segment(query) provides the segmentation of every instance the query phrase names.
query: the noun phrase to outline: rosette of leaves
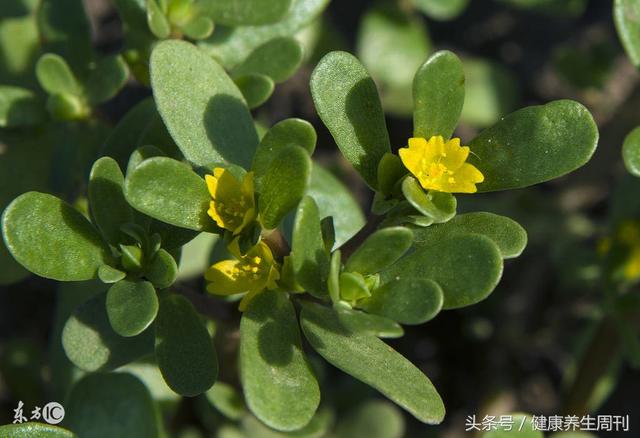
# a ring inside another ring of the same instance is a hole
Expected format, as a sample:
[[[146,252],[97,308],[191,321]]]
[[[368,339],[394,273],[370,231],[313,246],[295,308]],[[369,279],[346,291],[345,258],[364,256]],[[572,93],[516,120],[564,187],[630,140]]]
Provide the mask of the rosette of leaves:
[[[153,352],[166,385],[179,394],[192,397],[210,389],[217,376],[217,360],[210,335],[191,302],[170,289],[175,276],[155,275],[154,262],[163,248],[169,255],[187,241],[178,236],[206,231],[221,234],[223,243],[240,242],[238,249],[245,251],[257,241],[270,248],[281,271],[279,281],[269,290],[259,290],[248,303],[240,321],[239,376],[247,409],[263,424],[281,431],[298,431],[312,424],[320,403],[320,384],[302,346],[302,335],[325,360],[380,392],[424,423],[439,424],[446,413],[442,400],[428,377],[380,338],[402,336],[402,324],[421,324],[445,309],[471,305],[488,296],[501,278],[503,259],[518,256],[526,244],[526,232],[509,218],[481,212],[455,216],[456,198],[449,193],[423,191],[392,154],[375,85],[356,58],[338,51],[325,56],[313,74],[311,87],[317,111],[346,157],[387,206],[375,210],[383,216],[380,230],[374,223],[355,236],[350,222],[363,221],[344,189],[311,163],[317,135],[309,123],[293,118],[274,124],[260,140],[243,94],[222,65],[190,42],[170,40],[157,43],[151,56],[151,82],[155,104],[143,103],[124,118],[107,148],[119,156],[97,160],[89,186],[90,221],[59,199],[38,192],[19,196],[3,214],[3,235],[15,259],[37,274],[64,281],[97,278],[113,282],[108,291],[83,304],[65,324],[62,342],[71,361],[89,371],[112,369]],[[590,114],[576,102],[561,101],[516,112],[472,140],[473,163],[486,177],[477,189],[487,191],[524,187],[563,175],[588,161],[598,136]],[[450,137],[463,104],[464,84],[460,60],[445,51],[429,59],[415,76],[415,137]],[[208,212],[213,200],[203,177],[215,168],[221,168],[240,178],[251,172],[255,181],[255,219],[240,231],[219,229]],[[141,125],[148,126],[159,119],[180,152],[172,157],[140,132]],[[286,242],[286,216],[294,214],[290,252]],[[100,373],[81,380],[82,386],[101,381]],[[92,391],[75,390],[79,406]],[[125,178],[117,165],[130,153]],[[136,320],[127,320],[127,313],[141,312]],[[166,234],[153,230],[163,222]]]
[[[254,108],[264,103],[272,94],[276,85],[288,79],[299,67],[303,59],[302,45],[294,38],[295,34],[319,15],[328,4],[328,0],[278,0],[274,1],[252,0],[239,3],[234,1],[190,0],[149,0],[145,2],[134,0],[118,0],[116,4],[124,23],[126,45],[125,56],[136,77],[145,84],[149,84],[149,58],[154,45],[160,40],[169,38],[199,41],[202,48],[213,56],[231,75],[244,96],[250,108]]]
[[[173,385],[172,374],[177,367],[170,355],[165,361],[162,353],[171,343],[183,342],[186,336],[191,339],[190,344],[200,351],[199,359],[191,368],[201,380],[196,385],[211,386],[215,380],[217,364],[212,344],[204,325],[200,323],[191,304],[183,298],[168,296],[164,291],[174,283],[181,246],[193,238],[195,233],[173,228],[134,211],[125,200],[123,192],[124,177],[117,163],[108,156],[95,162],[90,175],[88,187],[89,218],[59,198],[41,192],[28,192],[15,199],[5,210],[2,221],[4,240],[13,257],[28,270],[40,276],[61,281],[85,281],[97,278],[110,286],[106,292],[99,294],[79,307],[67,322],[62,333],[62,341],[67,355],[75,365],[84,370],[92,371],[113,369],[152,352],[155,338],[158,361],[167,369],[166,376],[169,385]],[[198,389],[177,385],[175,390],[189,394]],[[167,337],[167,327],[171,325],[177,319],[184,333],[174,327]]]

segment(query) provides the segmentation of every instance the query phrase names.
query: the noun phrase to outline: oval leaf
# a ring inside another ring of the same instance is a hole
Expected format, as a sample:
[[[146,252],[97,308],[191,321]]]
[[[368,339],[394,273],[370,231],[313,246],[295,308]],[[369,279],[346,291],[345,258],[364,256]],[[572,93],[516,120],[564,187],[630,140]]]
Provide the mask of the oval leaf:
[[[44,103],[31,91],[27,89],[18,87],[0,85],[0,127],[15,127],[32,126],[43,122],[46,118],[46,113],[44,110]]]
[[[127,337],[137,336],[141,333],[152,323],[156,316],[158,311],[158,300],[155,289],[151,283],[147,281],[141,281],[121,280],[116,283],[108,290],[106,298],[106,311],[111,325],[115,332],[122,336]]]
[[[262,139],[256,151],[253,161],[252,168],[255,174],[257,185],[262,177],[266,172],[274,158],[287,146],[294,145],[301,147],[311,156],[315,149],[317,139],[317,135],[312,125],[303,119],[292,118],[280,121],[271,127],[266,133]]]
[[[437,283],[429,279],[411,278],[402,278],[398,280],[393,279],[372,292],[370,298],[365,299],[358,303],[359,307],[370,313],[380,315],[403,324],[421,324],[434,318],[441,311],[444,299],[442,290]]]
[[[403,194],[410,204],[423,215],[429,218],[431,223],[440,223],[448,221],[455,216],[457,208],[457,200],[452,194],[443,192],[433,191],[425,192],[415,178],[411,177],[406,177],[403,181],[401,186]]]
[[[300,65],[303,57],[303,50],[302,46],[298,41],[291,37],[279,37],[269,41],[257,48],[238,66],[232,70],[233,76],[238,76],[250,74],[259,74],[267,76],[277,83],[283,82],[293,75]]]
[[[81,88],[69,66],[61,56],[54,54],[44,54],[38,61],[36,68],[36,75],[41,86],[47,93],[65,95],[65,94],[78,95],[81,93]]]
[[[425,278],[433,280],[442,288],[444,295],[443,308],[448,309],[462,307],[477,303],[488,296],[493,290],[499,281],[503,268],[502,256],[496,244],[486,236],[474,234],[467,234],[449,237],[431,245],[417,250],[409,255],[404,257],[387,270],[383,271],[382,276],[383,284],[393,279],[400,280],[415,278]]]
[[[305,303],[301,315],[301,325],[305,336],[317,352],[329,362],[343,371],[373,387],[415,416],[418,420],[430,424],[438,424],[443,420],[445,413],[444,405],[434,386],[426,376],[408,360],[375,336],[356,332],[348,328],[342,321],[339,314],[330,308],[311,303]]]
[[[354,253],[350,256],[345,265],[345,270],[353,272],[357,272],[364,275],[376,273],[396,262],[411,246],[413,239],[413,234],[410,229],[402,227],[389,227],[377,231],[370,235]]]
[[[216,23],[233,26],[238,26],[259,25],[276,22],[285,16],[290,10],[293,0],[217,0],[208,6],[208,11]]]
[[[161,221],[180,227],[198,231],[212,229],[214,223],[207,213],[211,199],[204,180],[199,176],[186,164],[166,157],[156,157],[144,161],[127,176],[125,183],[125,196],[130,205],[141,212]]]
[[[67,321],[62,332],[62,343],[67,356],[73,363],[81,369],[89,372],[111,370],[131,362],[153,352],[153,330],[147,330],[137,336],[126,338],[121,336],[114,331],[109,321],[106,310],[106,293],[101,293],[80,306]]]
[[[340,314],[342,323],[355,333],[364,333],[383,338],[398,338],[404,336],[404,330],[399,324],[392,320],[375,314],[371,314],[360,311],[339,306],[334,306],[334,310]]]
[[[209,56],[193,45],[184,41],[170,40],[159,43],[154,49],[151,58],[151,82],[155,100],[160,114],[173,138],[187,159],[198,166],[208,166],[214,163],[229,162],[248,168],[258,142],[258,138],[251,116],[241,93],[221,66]]]
[[[178,273],[178,267],[175,259],[169,252],[164,249],[159,249],[145,268],[144,273],[146,278],[153,283],[154,286],[160,289],[166,288],[172,285],[176,280]]]
[[[232,32],[216,32],[208,39],[200,43],[200,47],[202,47],[215,58],[219,60],[227,68],[232,68],[247,58],[252,51],[266,42],[277,37],[293,35],[310,23],[317,17],[328,4],[330,0],[295,0],[289,13],[280,21],[276,23],[258,26],[246,26],[234,28]]]
[[[65,429],[51,425],[30,421],[23,424],[11,424],[3,426],[0,426],[0,435],[4,438],[24,438],[28,437],[47,438],[76,438],[75,434]]]
[[[631,61],[636,67],[640,67],[640,5],[637,1],[631,0],[614,0],[613,12],[615,25],[619,36],[625,50]]]
[[[310,180],[311,160],[307,152],[302,147],[291,145],[284,148],[275,156],[257,188],[259,195],[259,205],[260,219],[265,228],[270,229],[276,228],[287,213],[293,209],[304,195]]]
[[[320,165],[314,164],[311,175],[311,181],[307,193],[307,195],[314,199],[319,209],[319,214],[322,219],[331,216],[335,230],[335,239],[334,248],[338,248],[356,234],[365,224],[365,218],[360,206],[346,186],[330,172]]]
[[[216,352],[211,337],[192,304],[185,298],[174,293],[161,300],[159,312],[155,322],[156,334],[156,358],[163,377],[170,388],[183,396],[195,396],[208,390],[215,382],[218,372],[218,365]]]
[[[589,111],[579,103],[568,100],[559,100],[543,105],[524,108],[505,117],[498,123],[479,134],[469,145],[471,152],[468,161],[479,169],[484,175],[484,182],[478,185],[478,191],[483,192],[520,188],[547,181],[562,176],[584,165],[590,158],[595,150],[598,139],[598,129]]]
[[[128,373],[111,373],[109,374],[91,374],[84,377],[74,385],[65,406],[66,411],[65,424],[80,437],[89,436],[99,438],[128,437],[151,438],[162,436],[161,419],[158,409],[152,399],[148,389],[139,379]]]
[[[626,136],[623,143],[622,153],[624,162],[626,168],[632,175],[640,177],[640,127],[637,127]]]
[[[241,92],[247,102],[247,106],[251,109],[258,107],[267,101],[272,94],[275,86],[273,80],[268,76],[260,74],[246,74],[235,78],[234,82]]]
[[[464,104],[465,88],[465,80],[464,69],[461,61],[454,53],[447,51],[439,51],[430,57],[419,69],[414,77],[413,88],[414,111],[413,115],[414,127],[414,136],[428,139],[433,136],[439,135],[447,139],[451,137],[457,125]]]
[[[428,247],[456,235],[473,233],[483,235],[491,239],[498,247],[503,258],[507,259],[518,257],[526,247],[527,241],[527,232],[517,222],[507,217],[484,212],[475,212],[457,216],[445,224],[436,225],[426,228],[420,228],[414,229],[414,244],[416,248]]]
[[[40,276],[61,281],[80,281],[96,278],[99,267],[109,261],[109,253],[98,232],[81,213],[68,204],[52,195],[36,192],[28,192],[15,199],[4,211],[2,219],[3,234],[7,247],[16,260],[29,270]]]
[[[293,268],[297,282],[309,292],[316,296],[321,297],[327,296],[327,282],[330,260],[323,241],[318,208],[313,198],[306,195],[299,204],[293,231],[291,257]]]
[[[287,295],[281,292],[266,291],[260,294],[252,301],[243,315],[241,322],[240,363],[241,379],[248,406],[255,415],[268,426],[284,431],[300,429],[311,420],[320,402],[320,391],[314,374],[303,352],[295,310]]]
[[[405,117],[411,114],[412,108],[412,83],[415,73],[431,50],[431,43],[428,32],[423,20],[407,11],[396,2],[370,2],[376,4],[363,15],[357,38],[357,55],[379,86],[384,110]]]
[[[337,51],[327,54],[319,63],[312,74],[310,84],[312,95],[318,114],[331,133],[346,159],[351,163],[372,188],[377,188],[377,166],[383,155],[390,151],[390,143],[385,121],[375,84],[361,63],[351,54]]]
[[[89,206],[94,222],[108,242],[115,246],[122,242],[122,233],[119,228],[126,223],[133,222],[133,212],[123,195],[124,177],[116,161],[108,157],[103,157],[95,162],[90,173],[88,190]]]

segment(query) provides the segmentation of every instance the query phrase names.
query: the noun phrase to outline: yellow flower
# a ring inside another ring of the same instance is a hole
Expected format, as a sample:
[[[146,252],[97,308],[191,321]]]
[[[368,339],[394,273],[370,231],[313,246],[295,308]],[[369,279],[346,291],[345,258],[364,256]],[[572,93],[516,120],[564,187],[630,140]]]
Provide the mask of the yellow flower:
[[[241,255],[236,237],[229,246],[229,250],[236,260],[224,260],[216,263],[205,272],[205,279],[210,282],[207,287],[208,292],[219,295],[231,295],[246,292],[239,306],[240,310],[244,311],[249,303],[257,294],[265,289],[275,289],[277,286],[276,282],[280,277],[278,266],[268,245],[261,240],[245,254]]]
[[[215,168],[212,175],[206,175],[205,179],[212,198],[208,212],[209,216],[214,219],[218,226],[233,232],[233,235],[237,235],[250,223],[256,218],[256,211],[254,197],[253,173],[246,173],[241,183],[229,170],[222,168]]]
[[[442,136],[433,136],[428,141],[423,138],[410,138],[408,142],[408,148],[400,148],[399,153],[400,157],[405,166],[418,180],[424,189],[452,193],[473,193],[477,191],[476,184],[484,181],[484,175],[474,166],[465,162],[469,154],[469,146],[460,146],[460,138],[454,138],[445,142]]]

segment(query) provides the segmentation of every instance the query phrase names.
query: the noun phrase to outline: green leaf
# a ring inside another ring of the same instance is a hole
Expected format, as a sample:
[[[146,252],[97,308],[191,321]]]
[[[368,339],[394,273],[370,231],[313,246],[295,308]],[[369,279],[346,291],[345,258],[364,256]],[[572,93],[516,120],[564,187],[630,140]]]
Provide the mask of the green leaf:
[[[232,386],[221,381],[217,381],[212,388],[207,391],[205,395],[208,401],[220,412],[228,418],[232,420],[239,420],[245,413],[245,404],[242,395]]]
[[[188,23],[186,25],[182,26],[182,30],[185,34],[189,38],[197,40],[202,39],[209,37],[212,33],[214,29],[214,22],[208,17],[203,16],[199,16]]]
[[[218,0],[210,3],[207,11],[216,23],[233,26],[261,25],[276,22],[282,19],[290,10],[293,0]]]
[[[408,176],[402,182],[402,193],[412,206],[422,214],[430,218],[434,223],[443,223],[455,216],[457,207],[457,200],[452,194],[443,192],[433,191],[425,192],[418,181],[414,177]]]
[[[45,51],[56,53],[69,62],[74,71],[79,71],[87,66],[93,59],[91,28],[82,0],[41,0],[37,13],[39,37]]]
[[[147,145],[138,148],[132,152],[128,162],[127,167],[126,173],[131,174],[135,169],[139,165],[144,161],[150,158],[157,157],[161,157],[166,156],[163,151],[154,146]]]
[[[507,217],[485,212],[475,212],[457,216],[445,224],[436,225],[426,228],[414,228],[414,244],[416,248],[428,247],[455,235],[466,234],[481,234],[491,239],[498,247],[503,258],[508,259],[518,257],[526,247],[527,241],[527,232],[517,222]]]
[[[153,401],[147,388],[139,379],[128,373],[110,373],[108,374],[91,374],[84,377],[74,385],[64,406],[66,410],[65,424],[80,437],[90,436],[97,438],[130,437],[149,438],[156,438],[163,435],[159,410]]]
[[[413,239],[413,232],[407,228],[401,227],[391,227],[379,230],[370,235],[354,253],[350,256],[345,265],[345,270],[359,273],[364,275],[376,273],[396,262],[411,246]]]
[[[632,175],[640,177],[640,127],[637,127],[626,136],[623,143],[622,152],[624,163],[626,168]]]
[[[87,78],[85,87],[88,99],[91,103],[96,104],[104,102],[112,98],[123,88],[127,81],[128,77],[128,67],[124,60],[120,55],[108,56],[100,59],[92,65]]]
[[[383,193],[388,195],[393,193],[396,184],[402,177],[408,173],[400,158],[396,155],[391,153],[386,153],[379,162],[377,173],[378,177],[378,189]]]
[[[392,279],[373,291],[370,298],[365,299],[358,303],[358,307],[372,314],[380,315],[403,324],[421,324],[434,318],[442,308],[444,299],[442,290],[438,284],[432,280],[419,278],[402,278],[398,280]]]
[[[154,49],[151,58],[151,79],[154,96],[159,112],[173,138],[187,159],[198,166],[209,166],[213,163],[228,162],[248,168],[258,143],[258,139],[252,119],[241,93],[220,65],[201,50],[187,42],[172,40],[159,43]]]
[[[632,63],[637,67],[640,67],[640,6],[636,1],[630,0],[614,0],[613,9],[614,22],[620,39],[625,50]]]
[[[156,319],[156,356],[159,367],[168,386],[176,392],[184,396],[195,396],[208,390],[215,382],[218,372],[218,362],[212,339],[192,304],[183,296],[172,294],[160,300],[160,310]]]
[[[486,127],[492,125],[502,116],[514,110],[519,101],[520,92],[517,80],[513,73],[502,65],[484,59],[470,58],[465,58],[464,65],[466,90],[464,105],[459,119],[476,127]]]
[[[209,39],[199,44],[224,66],[229,69],[236,66],[250,55],[255,49],[273,38],[293,35],[317,18],[330,0],[294,0],[290,11],[280,22],[259,26],[246,26],[223,29],[219,28]]]
[[[302,46],[298,41],[291,37],[279,37],[273,39],[258,47],[238,66],[231,71],[234,76],[240,76],[250,74],[259,74],[267,76],[277,83],[283,82],[293,75],[300,65],[303,57],[303,50]]]
[[[274,91],[275,85],[271,78],[262,74],[245,74],[234,78],[234,82],[242,94],[249,108],[252,109],[256,108],[267,101]]]
[[[366,297],[370,296],[369,290],[363,276],[357,273],[347,272],[342,272],[339,277],[340,298],[349,302],[353,302]]]
[[[307,195],[314,199],[318,207],[321,219],[332,216],[335,230],[335,241],[334,248],[338,248],[356,234],[365,224],[365,219],[360,206],[346,186],[331,173],[319,165],[315,164],[312,168],[310,185],[307,191]]]
[[[36,74],[41,87],[48,93],[53,95],[58,94],[64,95],[68,94],[77,96],[81,94],[81,87],[70,68],[65,59],[58,55],[49,53],[42,56],[38,61],[36,68]]]
[[[28,192],[15,199],[5,210],[2,217],[3,236],[8,249],[19,263],[32,272],[40,276],[62,281],[78,281],[96,278],[99,267],[111,259],[106,247],[97,231],[81,213],[65,202],[51,195],[37,192]]]
[[[151,31],[157,38],[162,39],[169,37],[171,30],[170,24],[156,0],[146,0],[147,18],[147,23]]]
[[[125,338],[115,332],[110,323],[106,309],[107,292],[98,295],[77,308],[65,324],[62,333],[62,343],[67,356],[80,369],[90,372],[112,370],[140,358],[153,352],[153,330],[148,329],[137,336]]]
[[[122,233],[119,228],[126,223],[133,222],[133,212],[123,195],[124,177],[116,161],[108,157],[103,157],[96,161],[93,166],[90,174],[88,191],[89,205],[93,221],[109,243],[115,246],[122,242]]]
[[[34,72],[34,66],[40,53],[40,40],[35,16],[31,14],[21,16],[1,17],[0,22],[0,57],[3,61],[0,65],[0,82],[7,85],[26,86],[32,87],[37,85]],[[20,38],[14,37],[20,34]],[[3,7],[8,4],[6,1]]]
[[[518,413],[510,415],[513,422],[511,428],[507,424],[503,425],[497,425],[494,430],[486,431],[482,433],[482,438],[544,438],[544,434],[542,431],[534,429],[533,421],[530,415]]]
[[[437,20],[445,21],[454,19],[464,11],[467,6],[469,0],[411,0],[415,7],[431,18]]]
[[[478,191],[482,192],[520,188],[547,181],[564,175],[584,165],[591,157],[596,147],[598,139],[597,127],[589,111],[579,103],[568,100],[559,100],[544,105],[528,107],[517,111],[505,117],[495,125],[479,134],[469,145],[472,151],[467,162],[475,165],[483,174],[486,180],[478,185]]]
[[[108,265],[101,265],[98,271],[98,278],[104,283],[109,284],[118,282],[126,277],[126,273],[118,269],[112,267]]]
[[[157,111],[152,97],[148,97],[136,105],[123,116],[107,138],[102,150],[102,155],[109,156],[117,161],[121,169],[127,169],[131,156],[138,148],[152,145],[160,150],[165,154],[173,158],[181,158],[181,154],[171,139]]]
[[[89,115],[89,110],[84,101],[80,97],[69,94],[55,94],[48,97],[46,106],[53,119],[59,121],[74,121],[86,119]]]
[[[153,285],[160,289],[166,288],[172,285],[176,280],[178,273],[178,267],[176,262],[172,255],[164,249],[160,249],[154,256],[145,268],[144,273],[147,279],[153,283]]]
[[[380,400],[372,400],[358,406],[343,419],[338,425],[336,431],[336,438],[351,438],[356,437],[379,438],[400,438],[405,436],[405,422],[402,414],[393,404]]]
[[[289,146],[293,145],[301,147],[308,152],[308,155],[312,155],[315,149],[317,139],[317,135],[312,125],[303,119],[292,118],[280,121],[271,127],[266,133],[262,139],[256,151],[253,161],[252,168],[255,174],[257,184],[260,184],[260,179],[264,176],[274,159],[284,150]]]
[[[413,88],[414,111],[413,115],[414,127],[414,136],[428,139],[433,136],[440,135],[446,140],[451,137],[456,127],[461,114],[465,98],[465,78],[464,69],[461,61],[454,53],[447,51],[439,51],[430,57],[419,69],[414,77]]]
[[[127,337],[137,336],[149,327],[154,320],[158,312],[158,300],[155,289],[151,283],[147,281],[143,281],[121,280],[116,283],[108,290],[106,300],[106,309],[109,320],[112,327],[115,332],[122,336]]]
[[[431,51],[431,44],[427,29],[423,20],[416,16],[407,12],[394,3],[377,3],[364,14],[357,37],[357,52],[358,56],[379,87],[383,105],[385,111],[404,116],[409,115],[412,110],[412,82],[416,71],[427,56]]]
[[[309,423],[319,405],[320,399],[320,391],[314,374],[303,352],[295,310],[287,295],[281,292],[266,291],[256,296],[242,316],[240,330],[240,361],[241,379],[248,406],[259,419],[269,426],[278,430],[288,431],[299,429]]]
[[[13,127],[33,126],[42,123],[46,118],[46,113],[44,110],[44,103],[31,91],[27,89],[18,87],[0,85],[0,128]]]
[[[320,226],[320,220],[318,208],[313,198],[305,195],[298,207],[293,231],[291,257],[294,272],[298,283],[310,293],[318,297],[324,297],[328,294],[327,281],[330,259],[325,249]]]
[[[310,180],[311,160],[307,152],[301,147],[294,145],[290,145],[281,149],[271,162],[266,172],[261,179],[257,190],[259,194],[258,202],[261,221],[265,228],[270,229],[276,228],[287,213],[295,208],[304,195]]]
[[[430,279],[436,282],[442,289],[444,296],[443,308],[448,309],[462,307],[477,303],[488,296],[499,282],[503,268],[502,254],[496,244],[486,236],[471,234],[462,234],[449,237],[431,245],[423,247],[404,257],[387,270],[382,272],[382,285],[394,279],[398,281],[406,279],[421,278]]]
[[[200,177],[186,164],[166,157],[156,157],[144,161],[125,179],[125,196],[130,205],[141,212],[169,224],[198,231],[209,229],[213,226],[213,221],[207,214],[211,198],[204,180]]]
[[[346,159],[352,164],[372,188],[377,188],[377,169],[379,161],[385,153],[391,152],[389,138],[384,117],[375,84],[361,63],[351,54],[344,52],[331,52],[320,61],[312,74],[310,84],[312,95],[318,114],[331,133]]]
[[[329,308],[311,303],[305,303],[301,315],[301,324],[303,332],[315,350],[330,363],[359,380],[373,387],[415,416],[418,420],[430,424],[438,424],[444,419],[445,409],[443,403],[435,388],[427,377],[409,361],[389,346],[374,336],[356,332],[345,326],[337,312]]]
[[[0,435],[4,438],[24,438],[28,437],[45,438],[76,438],[75,434],[63,428],[47,424],[31,421],[21,424],[9,424],[4,426],[0,426]]]
[[[336,250],[331,254],[329,272],[327,282],[327,287],[329,295],[333,303],[335,304],[340,302],[340,284],[339,282],[342,265],[341,262],[341,250]]]
[[[382,338],[398,338],[404,336],[404,331],[398,323],[388,318],[344,307],[340,306],[334,306],[334,310],[339,314],[340,319],[343,324],[355,333],[368,334]]]

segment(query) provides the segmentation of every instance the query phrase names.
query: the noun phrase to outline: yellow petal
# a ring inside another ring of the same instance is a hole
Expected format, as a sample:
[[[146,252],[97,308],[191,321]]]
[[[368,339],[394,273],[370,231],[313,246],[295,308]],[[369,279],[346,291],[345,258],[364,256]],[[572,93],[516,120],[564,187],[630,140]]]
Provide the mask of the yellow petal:
[[[205,273],[205,279],[210,282],[207,286],[207,291],[220,295],[230,295],[248,291],[254,283],[251,274],[241,269],[239,261],[233,260],[223,260],[210,267]]]

